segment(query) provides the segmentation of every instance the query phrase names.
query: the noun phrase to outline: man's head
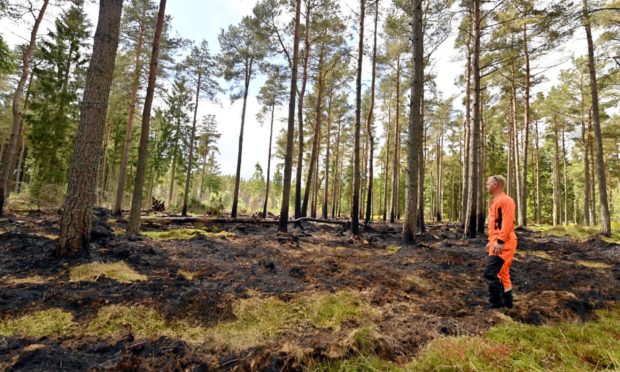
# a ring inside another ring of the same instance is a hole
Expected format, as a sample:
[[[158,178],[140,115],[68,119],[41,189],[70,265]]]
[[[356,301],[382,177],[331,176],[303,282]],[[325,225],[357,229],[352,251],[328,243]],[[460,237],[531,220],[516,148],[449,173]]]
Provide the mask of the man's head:
[[[506,181],[504,177],[500,175],[495,175],[497,176],[493,176],[489,177],[486,184],[487,190],[490,194],[494,195],[499,193],[503,191],[506,183]]]

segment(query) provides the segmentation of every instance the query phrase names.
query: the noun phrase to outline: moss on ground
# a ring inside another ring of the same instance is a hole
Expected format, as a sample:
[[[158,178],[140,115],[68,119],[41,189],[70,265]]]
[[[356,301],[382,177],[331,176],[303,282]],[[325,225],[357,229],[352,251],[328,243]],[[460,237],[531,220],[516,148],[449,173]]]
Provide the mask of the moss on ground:
[[[106,277],[123,283],[148,280],[147,276],[140,274],[134,270],[123,261],[109,263],[95,262],[72,267],[69,269],[70,281],[95,281],[100,277]]]
[[[234,236],[234,233],[229,232],[225,231],[209,231],[202,229],[173,229],[171,230],[163,231],[159,231],[143,232],[143,236],[144,235],[152,239],[169,240],[185,240],[192,239],[196,237],[201,236],[212,238],[225,238]]]
[[[536,371],[580,371],[604,369],[620,370],[620,306],[612,310],[599,311],[597,320],[580,323],[569,323],[552,326],[539,326],[510,322],[491,329],[484,335],[477,337],[445,337],[437,339],[426,346],[417,358],[407,365],[400,366],[373,356],[361,355],[351,359],[315,365],[310,369],[317,371],[497,371],[501,370]]]
[[[221,349],[241,350],[264,343],[281,333],[305,325],[323,329],[337,330],[343,321],[356,319],[361,322],[373,313],[371,306],[350,292],[338,292],[333,294],[318,293],[308,297],[300,298],[287,302],[274,298],[250,298],[239,301],[234,305],[235,320],[221,322],[212,327],[193,326],[183,320],[167,320],[156,310],[143,306],[134,306],[112,305],[101,308],[95,317],[77,331],[71,313],[58,309],[38,312],[15,319],[0,322],[0,335],[24,336],[62,335],[79,334],[93,335],[104,338],[113,338],[121,336],[130,331],[135,337],[153,339],[163,336],[185,340],[189,342],[205,343],[214,348]],[[24,326],[32,322],[37,324],[35,330]]]
[[[565,236],[579,240],[586,240],[595,236],[600,232],[600,226],[586,226],[574,224],[570,224],[566,226],[562,225],[555,226],[547,225],[537,225],[530,227],[534,230],[550,235]],[[620,224],[616,223],[612,223],[612,233],[611,237],[601,237],[602,240],[608,242],[616,244],[620,244]]]
[[[0,336],[13,336],[36,337],[64,335],[74,331],[76,325],[73,320],[73,315],[69,312],[59,309],[51,309],[38,311],[13,319],[4,319],[0,320]]]

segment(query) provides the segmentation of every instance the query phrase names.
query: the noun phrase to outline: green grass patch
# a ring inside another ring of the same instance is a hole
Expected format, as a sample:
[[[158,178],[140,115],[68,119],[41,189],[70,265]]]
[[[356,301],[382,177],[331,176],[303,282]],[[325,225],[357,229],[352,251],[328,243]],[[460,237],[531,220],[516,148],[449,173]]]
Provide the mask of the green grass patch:
[[[580,323],[567,323],[555,326],[541,326],[527,325],[515,322],[508,322],[492,329],[480,337],[442,337],[428,344],[417,358],[407,365],[399,366],[372,356],[361,355],[351,359],[321,364],[310,369],[317,371],[497,371],[501,370],[530,371],[581,371],[601,369],[620,370],[620,307],[617,308],[598,312],[599,320]]]
[[[3,278],[2,280],[4,283],[16,285],[25,284],[43,284],[47,282],[47,279],[39,275],[35,275],[33,276],[24,277],[20,277],[8,276]]]
[[[92,335],[104,338],[116,338],[130,332],[137,338],[153,339],[164,336],[196,343],[205,343],[209,348],[220,349],[241,350],[262,344],[283,332],[306,326],[312,326],[317,328],[337,330],[343,321],[355,319],[363,321],[374,313],[370,306],[355,295],[347,292],[338,292],[333,294],[318,293],[308,297],[294,299],[288,302],[273,298],[252,298],[241,300],[234,305],[235,320],[221,322],[212,327],[193,326],[184,320],[166,320],[157,310],[143,306],[112,305],[101,308],[93,319],[77,328],[70,313],[57,309],[33,313],[20,318],[0,322],[0,336],[31,336],[36,337],[58,335]],[[371,342],[372,331],[361,328],[352,336],[361,349]]]
[[[13,319],[0,320],[0,336],[17,336],[34,337],[53,336],[65,334],[75,330],[76,325],[73,320],[73,315],[69,312],[59,309],[52,309],[39,311]]]
[[[566,226],[562,225],[553,226],[549,225],[539,225],[531,226],[532,229],[546,234],[560,236],[564,236],[579,240],[586,240],[596,235],[600,232],[600,226],[586,226],[574,224],[570,224]],[[612,233],[611,237],[601,237],[602,240],[608,242],[616,244],[620,244],[620,224],[614,223],[612,225]]]
[[[220,323],[209,331],[216,344],[224,345],[231,349],[238,350],[257,345],[288,329],[305,324],[319,328],[337,330],[343,321],[355,319],[361,320],[373,314],[373,310],[368,304],[352,293],[342,291],[332,294],[316,294],[308,297],[298,298],[291,301],[285,302],[275,298],[252,298],[240,301],[234,306],[234,312],[237,317],[235,321]]]
[[[72,267],[69,269],[70,279],[72,281],[95,281],[100,277],[106,277],[123,283],[148,280],[147,276],[140,274],[127,265],[124,261],[118,261],[120,262],[109,263],[95,262]]]
[[[209,231],[201,229],[173,229],[171,230],[163,231],[159,231],[143,232],[143,236],[144,235],[152,239],[169,240],[185,240],[192,239],[196,237],[201,236],[212,238],[225,238],[234,236],[234,233],[229,232],[225,231]]]
[[[86,334],[95,335],[103,338],[119,336],[128,331],[125,327],[130,326],[132,334],[138,338],[143,338],[152,339],[165,336],[182,339],[189,341],[201,341],[203,336],[206,332],[203,328],[189,326],[185,321],[166,321],[158,311],[144,306],[135,306],[131,307],[119,305],[112,305],[100,309],[97,315],[86,327]]]

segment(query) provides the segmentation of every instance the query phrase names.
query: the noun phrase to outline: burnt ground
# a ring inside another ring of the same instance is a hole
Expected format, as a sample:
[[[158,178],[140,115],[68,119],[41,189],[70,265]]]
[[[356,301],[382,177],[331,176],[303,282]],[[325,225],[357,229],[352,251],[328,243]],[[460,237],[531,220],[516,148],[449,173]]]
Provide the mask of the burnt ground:
[[[107,225],[106,211],[98,211],[95,239],[88,257],[69,262],[52,257],[59,216],[46,214],[16,215],[0,222],[0,278],[38,276],[50,278],[43,284],[10,284],[0,281],[0,315],[2,319],[14,318],[37,310],[58,308],[70,311],[78,322],[91,319],[101,307],[113,304],[144,305],[156,309],[168,319],[185,319],[207,327],[226,320],[234,320],[233,305],[237,300],[258,295],[276,297],[285,301],[318,292],[355,291],[380,312],[376,330],[390,340],[374,346],[373,353],[400,364],[409,361],[427,342],[444,335],[477,335],[502,321],[506,316],[523,323],[542,324],[586,320],[594,316],[594,310],[612,306],[620,300],[620,246],[596,240],[578,242],[565,238],[547,236],[525,230],[519,231],[519,251],[512,270],[516,306],[501,312],[485,309],[486,288],[481,276],[485,261],[484,239],[463,240],[457,225],[431,225],[415,246],[399,249],[401,225],[375,223],[358,239],[351,238],[342,226],[307,223],[287,235],[278,234],[275,225],[224,224],[217,227],[234,234],[221,237],[198,237],[188,240],[160,240],[111,234],[110,228],[123,229],[122,221]],[[113,339],[101,339],[91,336],[67,336],[34,338],[0,337],[0,366],[9,370],[247,370],[251,369],[292,370],[301,368],[299,362],[283,345],[292,338],[315,359],[343,358],[353,352],[342,348],[342,335],[357,325],[344,323],[336,335],[313,329],[301,329],[280,334],[264,345],[241,351],[214,350],[204,345],[196,345],[165,337],[153,340],[139,340],[130,335]],[[112,262],[121,260],[148,277],[147,281],[123,284],[103,277],[93,282],[70,282],[68,266],[95,261]],[[162,230],[189,227],[149,225],[146,230]],[[178,274],[180,269],[196,273],[194,280],[187,280]]]

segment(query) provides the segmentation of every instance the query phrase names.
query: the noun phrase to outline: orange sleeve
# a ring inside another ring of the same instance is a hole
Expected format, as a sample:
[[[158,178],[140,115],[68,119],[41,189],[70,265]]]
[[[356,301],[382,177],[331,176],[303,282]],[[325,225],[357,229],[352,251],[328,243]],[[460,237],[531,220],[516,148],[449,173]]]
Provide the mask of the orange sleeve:
[[[502,227],[498,237],[498,240],[505,242],[510,239],[511,234],[514,230],[515,216],[515,211],[516,207],[514,202],[512,198],[507,197],[502,200],[500,204],[503,212],[502,214],[503,216]]]

